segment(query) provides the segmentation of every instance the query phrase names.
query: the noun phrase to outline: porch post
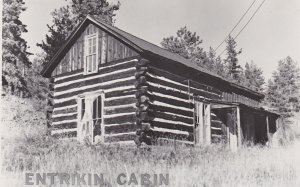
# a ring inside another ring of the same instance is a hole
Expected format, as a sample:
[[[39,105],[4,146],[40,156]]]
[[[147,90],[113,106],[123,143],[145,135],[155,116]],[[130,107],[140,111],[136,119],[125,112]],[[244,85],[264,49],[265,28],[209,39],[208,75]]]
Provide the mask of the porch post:
[[[268,115],[266,115],[266,120],[267,132],[267,136],[269,143],[271,139],[270,135],[269,126],[269,119]]]
[[[211,143],[211,104],[208,104],[205,109],[205,139],[206,145],[210,145]]]
[[[201,102],[199,103],[197,104],[199,104],[198,111],[199,123],[197,124],[199,124],[198,128],[199,132],[198,136],[199,134],[199,144],[202,145],[203,145],[204,139],[204,126],[203,122],[204,124],[203,111],[203,103]]]
[[[237,121],[237,137],[238,141],[237,142],[237,146],[240,147],[242,146],[242,134],[241,123],[240,112],[240,108],[241,107],[237,106],[237,119],[236,117]]]

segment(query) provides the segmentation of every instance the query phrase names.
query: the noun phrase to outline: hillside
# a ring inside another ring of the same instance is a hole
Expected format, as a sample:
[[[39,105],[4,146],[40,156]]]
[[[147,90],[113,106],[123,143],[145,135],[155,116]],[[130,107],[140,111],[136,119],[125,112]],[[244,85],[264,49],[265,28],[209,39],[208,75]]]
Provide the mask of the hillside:
[[[149,149],[138,149],[134,147],[115,145],[100,145],[96,146],[88,145],[82,145],[73,140],[57,140],[46,136],[45,119],[44,112],[35,106],[35,102],[30,99],[22,99],[12,96],[6,96],[2,98],[1,119],[1,136],[2,176],[1,181],[6,183],[0,186],[25,186],[25,181],[24,177],[26,172],[51,173],[49,172],[84,173],[103,173],[106,186],[117,186],[116,178],[120,173],[124,173],[128,178],[131,173],[139,174],[144,173],[154,174],[161,173],[168,173],[170,177],[170,182],[169,186],[179,187],[214,186],[300,186],[300,145],[299,141],[295,141],[284,147],[271,147],[273,148],[255,146],[240,149],[237,153],[231,152],[222,146],[215,146],[196,148],[187,147],[176,145],[165,147],[153,147]]]

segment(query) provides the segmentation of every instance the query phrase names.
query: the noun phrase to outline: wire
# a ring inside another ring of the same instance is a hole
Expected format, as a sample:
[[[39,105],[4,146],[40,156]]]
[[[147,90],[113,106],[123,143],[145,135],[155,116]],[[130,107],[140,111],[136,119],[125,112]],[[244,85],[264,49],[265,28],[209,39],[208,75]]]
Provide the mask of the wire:
[[[250,5],[246,11],[239,20],[233,28],[229,33],[224,39],[214,50],[214,51],[218,50],[218,49],[226,40],[229,36],[235,29],[240,23],[245,16],[249,11],[257,0],[254,0],[251,5]]]
[[[266,0],[263,0],[262,2],[253,14],[248,21],[239,32],[234,38],[235,39],[239,36],[246,27],[251,21],[256,14],[262,6]],[[223,52],[218,55],[219,56],[220,56],[225,52],[226,48],[222,51]]]

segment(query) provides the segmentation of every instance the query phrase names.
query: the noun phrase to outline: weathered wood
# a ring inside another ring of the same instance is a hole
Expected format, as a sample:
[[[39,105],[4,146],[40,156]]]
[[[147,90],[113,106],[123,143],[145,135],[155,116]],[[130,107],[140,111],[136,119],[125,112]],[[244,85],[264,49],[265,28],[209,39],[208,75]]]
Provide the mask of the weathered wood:
[[[53,127],[52,130],[59,129],[72,129],[77,127],[77,122],[71,122],[69,123],[64,123],[52,126]]]
[[[267,132],[267,136],[269,143],[271,140],[270,132],[269,123],[269,117],[270,116],[266,115],[266,120]]]
[[[147,80],[145,76],[142,76],[137,79],[136,80],[135,86],[137,89],[143,86],[146,86],[147,84]]]
[[[165,87],[172,88],[179,90],[181,90],[183,92],[188,92],[188,87],[183,85],[179,85],[171,82],[167,82],[163,80],[146,75],[147,80],[152,83],[160,85]],[[208,91],[196,89],[197,88],[190,87],[190,92],[191,94],[195,94],[201,96],[212,99],[220,99],[220,96]]]
[[[238,134],[237,133],[238,139],[238,146],[241,147],[242,145],[242,134],[241,123],[241,119],[240,115],[241,115],[240,111],[240,107],[237,107],[236,111],[237,110],[236,118],[237,116],[237,123],[236,121],[237,125],[237,132]]]
[[[131,77],[134,75],[135,70],[133,69],[128,69],[128,70],[121,73],[111,74],[105,75],[107,76],[95,77],[96,78],[90,77],[93,79],[86,80],[82,79],[82,81],[72,83],[70,80],[70,84],[65,86],[54,88],[54,91],[57,92],[68,90],[73,88],[77,88],[83,86],[92,85],[97,83],[106,82],[110,81],[124,78]],[[99,75],[101,75],[100,73]],[[65,83],[67,83],[66,81]]]
[[[141,87],[137,90],[135,94],[136,96],[136,98],[138,98],[144,95],[148,95],[148,93],[149,91],[147,86],[142,86],[144,87]]]
[[[141,120],[143,121],[141,122],[148,122],[153,120],[154,119],[154,115],[149,111],[145,111],[147,112],[140,112],[140,113],[137,117]]]
[[[204,122],[205,130],[205,141],[206,145],[210,145],[211,143],[211,105],[209,104],[207,105],[206,106],[204,110],[205,110],[204,114],[205,113],[204,118],[205,124]]]
[[[153,121],[151,124],[156,127],[158,127],[162,128],[175,130],[184,131],[188,132],[193,133],[193,127],[191,126],[186,126],[179,123],[178,123],[171,121],[169,123],[167,122],[163,122]]]
[[[164,70],[160,69],[157,68],[153,66],[149,66],[149,72],[159,76],[161,76],[174,81],[182,84],[186,84],[187,86],[187,78],[176,75]],[[223,93],[219,90],[215,88],[204,84],[198,83],[195,81],[190,81],[190,86],[193,87],[214,93],[220,95]]]
[[[106,115],[115,114],[129,112],[134,112],[136,111],[136,107],[130,106],[126,107],[120,108],[111,109],[107,109],[107,107],[104,108],[104,112]]]
[[[153,94],[151,98],[153,100],[158,101],[169,104],[176,106],[183,107],[188,109],[192,109],[194,106],[194,105],[191,101],[185,100],[179,100],[178,98],[174,97],[168,97],[168,95],[157,95]]]
[[[134,114],[129,114],[131,115],[126,115],[120,116],[109,118],[104,118],[104,123],[107,124],[117,124],[121,122],[124,123],[130,122],[134,123],[136,120],[136,115]]]
[[[136,80],[137,79],[141,77],[142,76],[146,76],[144,75],[148,72],[144,69],[140,70],[136,70],[135,75]]]
[[[156,138],[167,138],[177,140],[182,140],[189,141],[193,142],[194,140],[193,134],[191,132],[189,135],[179,134],[169,132],[165,132],[155,131],[154,129],[153,133]]]
[[[69,93],[62,94],[58,96],[55,96],[55,99],[60,99],[67,98],[81,94],[86,92],[90,92],[100,90],[105,90],[113,88],[116,88],[124,86],[132,86],[135,82],[135,80],[133,78],[132,80],[128,80],[117,82],[111,84],[107,84],[102,86],[102,85],[80,90],[71,92]]]
[[[135,94],[136,93],[136,89],[130,88],[129,89],[119,90],[118,90],[111,92],[105,93],[105,98],[108,99],[112,97],[126,96]]]
[[[137,128],[136,124],[134,123],[126,123],[128,124],[123,124],[111,126],[105,126],[105,133],[109,135],[109,134],[124,133],[131,132],[135,132]]]
[[[63,107],[71,105],[77,104],[77,103],[76,99],[71,99],[73,100],[64,101],[66,102],[56,103],[54,104],[54,108]]]
[[[64,120],[68,120],[77,119],[77,114],[72,114],[74,115],[68,116],[56,117],[52,117],[53,121],[54,122],[58,122]]]
[[[150,64],[149,60],[143,58],[141,59],[140,60],[136,62],[136,67],[148,66]]]
[[[195,105],[196,112],[195,110],[196,114],[196,118],[197,118],[195,122],[198,126],[196,128],[196,136],[195,134],[196,146],[197,144],[199,145],[203,145],[204,141],[204,124],[203,107],[203,102],[196,102],[195,104],[196,106]]]
[[[174,121],[174,123],[177,122],[181,122],[186,123],[192,125],[193,125],[193,119],[191,118],[189,118],[185,116],[183,118],[183,115],[179,115],[168,113],[156,111],[154,111],[154,115],[155,117],[164,119]]]
[[[174,108],[166,106],[158,105],[150,105],[153,110],[163,112],[168,112],[177,114],[182,115],[189,117],[193,117],[193,112],[191,111],[186,111],[178,108]]]
[[[111,100],[109,101],[105,100],[104,103],[105,106],[115,106],[128,104],[132,104],[136,102],[136,98],[134,97],[130,97],[132,98],[123,98]]]
[[[113,136],[105,136],[104,139],[105,142],[115,142],[128,141],[132,140],[133,141],[136,136],[135,134],[121,134],[123,135]]]
[[[150,112],[152,114],[155,112],[153,110],[148,108],[144,109],[140,106],[136,108],[136,114],[138,117],[141,113],[146,112]]]

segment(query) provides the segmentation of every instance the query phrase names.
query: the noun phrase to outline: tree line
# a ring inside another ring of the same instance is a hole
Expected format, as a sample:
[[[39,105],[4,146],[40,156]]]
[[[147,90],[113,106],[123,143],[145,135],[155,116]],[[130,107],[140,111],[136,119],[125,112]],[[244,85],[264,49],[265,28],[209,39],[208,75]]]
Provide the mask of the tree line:
[[[31,97],[42,101],[46,100],[48,92],[47,84],[48,80],[41,77],[40,72],[44,64],[49,61],[77,25],[84,19],[86,15],[93,15],[109,24],[113,25],[115,14],[120,8],[120,3],[115,4],[111,3],[106,0],[68,0],[68,4],[52,11],[52,24],[47,24],[48,32],[44,40],[36,44],[41,48],[43,52],[39,54],[35,54],[31,62],[28,57],[33,54],[29,52],[29,47],[26,41],[22,37],[22,33],[28,32],[25,25],[20,19],[20,14],[26,10],[25,4],[23,0],[3,0],[2,35],[2,86],[6,94],[13,94],[22,97]],[[177,31],[176,35],[163,38],[161,46],[167,50],[180,55],[201,67],[218,75],[232,82],[242,85],[255,91],[261,92],[266,95],[265,100],[263,104],[285,117],[290,117],[295,112],[299,111],[300,107],[299,101],[300,97],[300,83],[299,68],[295,60],[288,56],[278,62],[277,70],[273,72],[272,77],[266,84],[262,69],[252,62],[248,63],[243,67],[240,66],[238,56],[242,53],[242,49],[237,49],[237,44],[233,37],[229,36],[226,41],[226,58],[223,59],[217,55],[211,46],[207,52],[202,47],[203,40],[196,34],[198,33],[189,31],[186,27],[182,27]]]

